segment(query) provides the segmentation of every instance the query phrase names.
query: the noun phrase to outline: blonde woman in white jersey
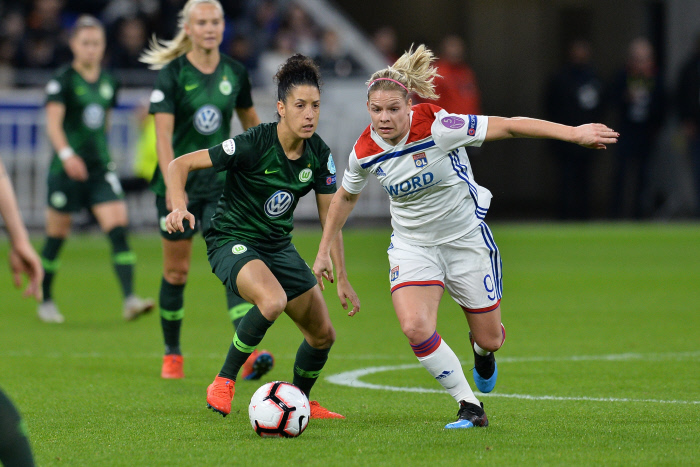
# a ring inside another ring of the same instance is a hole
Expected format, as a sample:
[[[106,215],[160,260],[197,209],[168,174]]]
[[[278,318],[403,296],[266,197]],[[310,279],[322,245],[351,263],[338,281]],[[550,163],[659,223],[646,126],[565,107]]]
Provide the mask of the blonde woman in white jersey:
[[[419,361],[459,404],[457,420],[444,428],[466,428],[489,425],[483,406],[472,392],[457,356],[436,331],[438,306],[445,289],[463,309],[468,322],[475,359],[474,378],[480,392],[490,392],[496,383],[497,369],[493,353],[501,347],[505,338],[505,331],[501,323],[501,259],[491,231],[483,220],[490,205],[491,193],[475,182],[465,146],[479,146],[484,142],[512,138],[550,138],[600,150],[617,141],[618,133],[602,124],[590,124],[574,127],[523,117],[509,118],[451,114],[432,104],[413,105],[409,93],[414,92],[424,99],[436,99],[433,80],[437,76],[432,52],[421,44],[415,51],[409,50],[392,66],[374,73],[368,82],[367,107],[372,121],[355,144],[340,188],[333,198],[313,270],[322,289],[324,279],[333,281],[333,268],[329,253],[332,241],[347,219],[370,175],[375,175],[390,198],[393,232],[388,250],[392,301],[402,329]]]

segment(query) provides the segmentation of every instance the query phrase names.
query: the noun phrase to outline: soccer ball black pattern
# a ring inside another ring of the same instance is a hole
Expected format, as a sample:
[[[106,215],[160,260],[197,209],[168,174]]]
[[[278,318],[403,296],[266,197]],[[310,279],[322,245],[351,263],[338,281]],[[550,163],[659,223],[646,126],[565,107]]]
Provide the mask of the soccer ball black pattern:
[[[307,397],[296,385],[282,381],[274,381],[261,386],[252,396],[249,407],[249,416],[252,427],[260,437],[281,437],[288,438],[300,436],[308,425],[310,414],[310,405]]]

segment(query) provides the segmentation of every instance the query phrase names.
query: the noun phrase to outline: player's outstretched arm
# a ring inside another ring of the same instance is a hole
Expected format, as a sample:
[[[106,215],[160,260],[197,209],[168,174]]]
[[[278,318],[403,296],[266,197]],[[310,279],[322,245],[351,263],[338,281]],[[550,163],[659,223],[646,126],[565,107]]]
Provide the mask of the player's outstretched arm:
[[[190,222],[190,227],[193,228],[195,224],[194,216],[187,210],[187,201],[185,187],[189,172],[208,168],[213,166],[208,150],[204,149],[190,153],[174,159],[168,164],[168,176],[167,193],[171,203],[172,210],[166,218],[166,227],[169,233],[177,231],[184,232],[184,227],[183,222],[186,218]]]
[[[513,138],[539,138],[554,139],[574,143],[592,149],[606,149],[606,144],[615,144],[620,134],[603,124],[593,123],[574,127],[543,120],[521,117],[506,118],[500,117],[489,117],[485,141],[490,141]]]

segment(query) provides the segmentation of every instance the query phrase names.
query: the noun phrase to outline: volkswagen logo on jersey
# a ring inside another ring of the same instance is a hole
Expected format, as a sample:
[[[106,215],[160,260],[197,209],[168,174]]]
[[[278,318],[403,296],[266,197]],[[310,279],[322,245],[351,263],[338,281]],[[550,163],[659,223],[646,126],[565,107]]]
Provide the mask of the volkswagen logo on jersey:
[[[452,115],[448,115],[450,116],[443,117],[441,120],[442,125],[450,129],[457,129],[462,128],[465,124],[465,120],[460,117]]]
[[[427,159],[424,151],[421,153],[413,155],[413,157],[414,163],[417,168],[422,168],[426,166],[427,164]]]
[[[219,109],[212,105],[206,105],[201,107],[197,110],[193,119],[194,126],[199,133],[205,135],[209,135],[215,133],[220,127],[222,119],[221,113]]]
[[[273,218],[279,217],[288,211],[292,205],[293,201],[293,195],[287,191],[283,190],[279,190],[272,195],[265,203],[265,212],[268,217]]]
[[[89,105],[84,109],[83,114],[83,123],[89,128],[94,130],[99,128],[103,125],[105,113],[103,107],[98,104],[94,103]]]

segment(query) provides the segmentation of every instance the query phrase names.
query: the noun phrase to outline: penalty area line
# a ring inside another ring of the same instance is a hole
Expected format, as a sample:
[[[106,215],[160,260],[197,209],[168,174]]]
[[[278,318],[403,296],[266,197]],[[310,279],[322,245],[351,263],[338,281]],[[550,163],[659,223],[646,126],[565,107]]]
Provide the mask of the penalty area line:
[[[400,392],[427,393],[445,393],[444,389],[437,389],[414,387],[401,387],[368,383],[360,380],[361,377],[377,373],[423,368],[421,364],[404,364],[406,365],[381,366],[359,369],[327,376],[325,380],[333,384],[347,387]],[[514,394],[491,393],[486,394],[475,391],[478,396],[528,400],[569,401],[614,402],[620,403],[625,402],[672,404],[685,404],[698,405],[700,401],[672,400],[646,399],[602,397],[576,396],[565,396]]]

